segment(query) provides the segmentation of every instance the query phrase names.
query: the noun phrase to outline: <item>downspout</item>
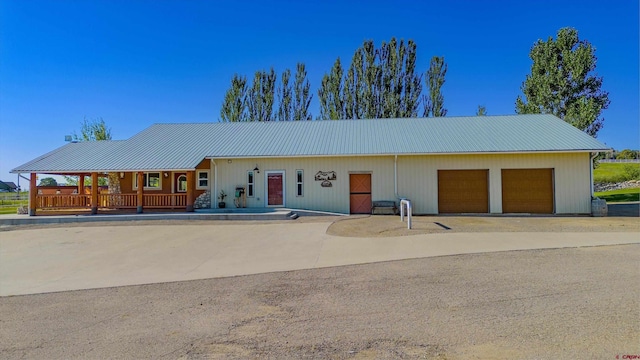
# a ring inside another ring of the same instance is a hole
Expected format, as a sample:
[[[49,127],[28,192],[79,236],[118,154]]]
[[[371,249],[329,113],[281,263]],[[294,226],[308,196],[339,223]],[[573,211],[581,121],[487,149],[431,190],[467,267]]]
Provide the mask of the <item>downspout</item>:
[[[598,155],[597,151],[596,153],[593,153],[590,158],[590,186],[591,196],[593,200],[594,190],[594,175],[593,177],[594,164],[593,162],[594,160]]]
[[[396,199],[400,199],[399,195],[398,194],[398,180],[397,175],[398,177],[397,168],[397,160],[398,158],[397,153],[394,157],[394,194],[396,198]]]
[[[212,200],[214,204],[214,208],[218,208],[217,196],[218,192],[218,169],[217,164],[212,158],[211,160],[214,166],[214,192],[212,195]]]

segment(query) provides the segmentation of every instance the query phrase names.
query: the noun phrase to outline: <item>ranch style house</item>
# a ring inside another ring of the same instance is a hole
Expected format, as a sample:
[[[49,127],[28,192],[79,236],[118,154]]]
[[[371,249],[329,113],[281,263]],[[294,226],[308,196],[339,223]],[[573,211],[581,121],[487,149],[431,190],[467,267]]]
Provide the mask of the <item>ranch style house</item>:
[[[256,208],[281,207],[351,214],[370,213],[375,201],[411,199],[414,214],[480,213],[489,214],[533,213],[540,214],[590,214],[593,189],[592,162],[597,153],[609,150],[607,146],[555,116],[544,115],[524,115],[321,121],[155,124],[126,140],[69,143],[15,168],[12,173],[30,173],[29,215],[51,209],[84,208],[96,213],[101,209],[175,209],[179,211],[219,207],[221,191],[227,195],[226,206]],[[78,189],[70,194],[39,193],[36,181],[38,174],[79,176]],[[84,188],[84,177],[91,177],[93,185],[104,175],[110,178],[109,189]]]

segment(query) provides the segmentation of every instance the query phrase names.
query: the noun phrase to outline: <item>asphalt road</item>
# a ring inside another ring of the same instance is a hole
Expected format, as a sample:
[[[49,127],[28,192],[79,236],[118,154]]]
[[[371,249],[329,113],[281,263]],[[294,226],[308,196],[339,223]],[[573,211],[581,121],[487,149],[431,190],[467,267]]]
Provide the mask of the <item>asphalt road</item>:
[[[100,358],[137,359],[236,359],[257,358],[280,359],[297,358],[374,359],[614,359],[640,353],[640,244],[628,245],[503,252],[449,256],[203,280],[7,297],[0,297],[0,359],[39,359]]]

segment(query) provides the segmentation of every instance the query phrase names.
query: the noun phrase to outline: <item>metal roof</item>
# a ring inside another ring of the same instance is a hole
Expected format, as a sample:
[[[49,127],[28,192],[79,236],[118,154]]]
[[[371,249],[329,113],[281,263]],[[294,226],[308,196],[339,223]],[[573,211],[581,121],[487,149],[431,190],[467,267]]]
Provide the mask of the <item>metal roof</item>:
[[[179,170],[192,169],[205,158],[305,157],[316,156],[351,156],[419,154],[543,152],[590,151],[608,151],[608,147],[554,115],[531,115],[490,116],[322,121],[155,124],[126,140],[71,143],[15,168],[12,172],[80,171]]]

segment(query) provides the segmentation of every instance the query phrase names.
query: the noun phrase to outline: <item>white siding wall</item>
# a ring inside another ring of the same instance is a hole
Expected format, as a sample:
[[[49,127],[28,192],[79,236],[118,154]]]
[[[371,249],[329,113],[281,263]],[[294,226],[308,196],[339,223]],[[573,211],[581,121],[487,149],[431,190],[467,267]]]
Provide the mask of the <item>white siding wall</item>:
[[[534,168],[554,168],[555,213],[564,214],[590,213],[591,205],[589,153],[561,153],[556,154],[456,155],[418,156],[406,156],[398,158],[398,191],[400,195],[411,199],[416,213],[421,214],[436,214],[438,201],[437,194],[437,170],[453,169],[489,169],[489,197],[491,213],[502,213],[502,198],[501,169]]]
[[[252,170],[257,165],[261,172],[255,174],[255,196],[247,199],[247,207],[265,207],[265,171],[285,170],[285,207],[345,213],[349,213],[349,173],[367,172],[372,174],[372,200],[394,200],[394,156],[365,156],[343,158],[339,157],[261,159],[231,159],[215,159],[218,169],[218,193],[222,188],[230,196],[226,199],[227,207],[233,208],[233,196],[236,185],[246,186],[247,171]],[[555,194],[555,212],[559,214],[591,213],[589,153],[559,153],[561,154],[454,155],[398,156],[398,192],[400,196],[412,199],[415,214],[437,214],[437,170],[452,169],[489,169],[489,183],[490,213],[502,213],[501,169],[530,168],[554,168]],[[324,188],[314,178],[317,171],[335,171],[337,175],[332,187]],[[304,169],[304,196],[296,197],[296,169]],[[212,194],[212,202],[216,202],[217,194]]]
[[[236,185],[246,186],[247,171],[252,170],[258,165],[260,173],[255,173],[255,196],[247,199],[247,207],[265,207],[265,171],[285,170],[285,207],[344,213],[349,213],[349,173],[363,172],[372,174],[372,200],[394,200],[393,174],[394,158],[388,157],[368,157],[346,158],[331,157],[307,158],[249,159],[232,159],[230,164],[227,159],[214,159],[218,167],[218,193],[222,188],[230,197],[226,198],[227,206],[233,208],[233,196]],[[315,175],[319,171],[336,171],[337,179],[332,181],[332,187],[323,188],[320,181],[314,181]],[[302,197],[296,196],[296,172],[299,168],[304,170],[304,192]]]

